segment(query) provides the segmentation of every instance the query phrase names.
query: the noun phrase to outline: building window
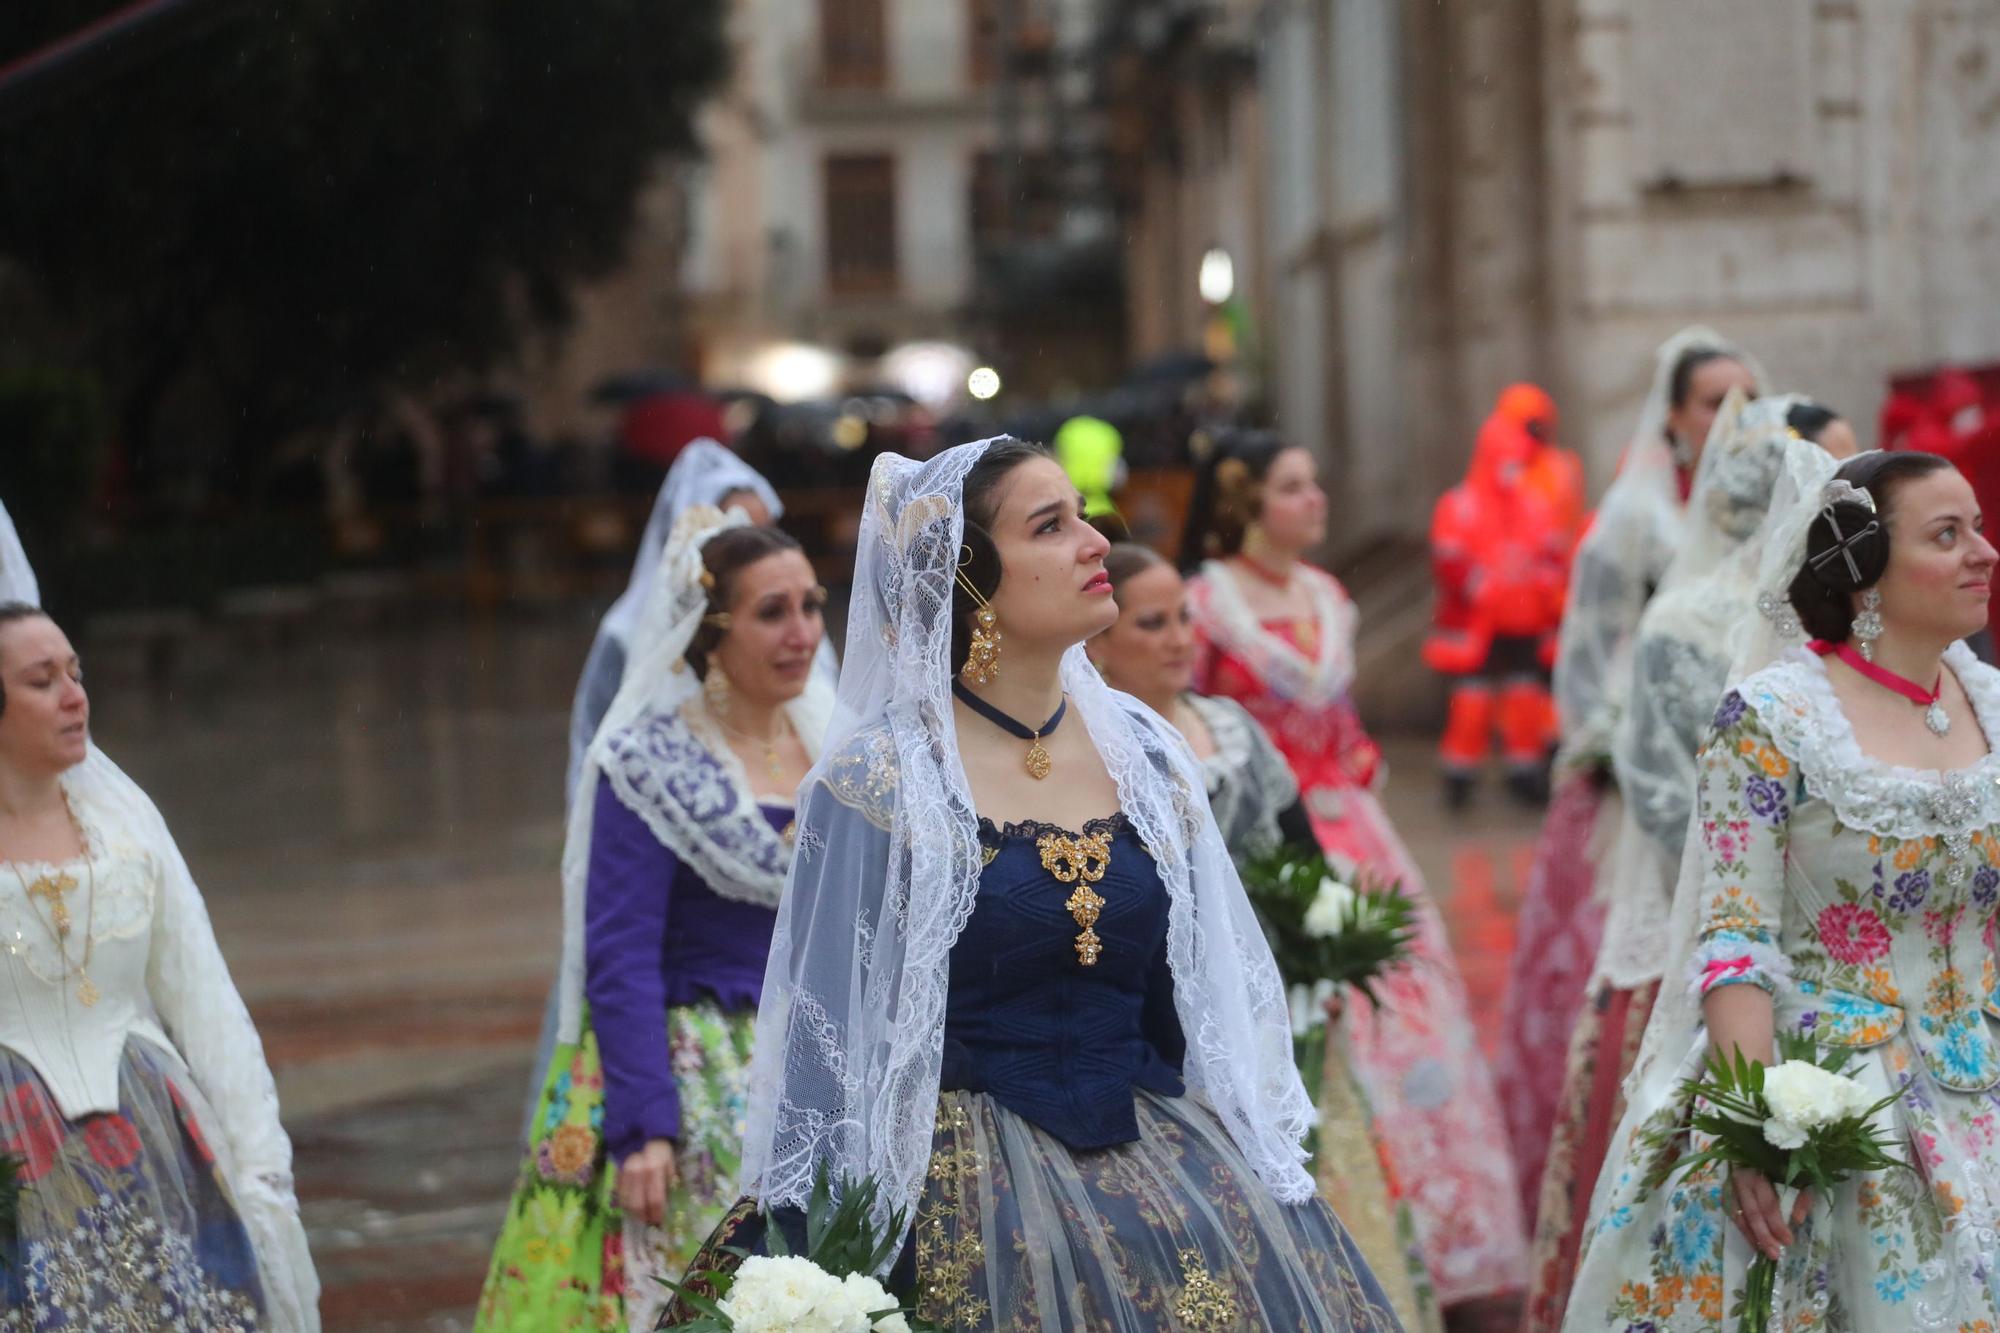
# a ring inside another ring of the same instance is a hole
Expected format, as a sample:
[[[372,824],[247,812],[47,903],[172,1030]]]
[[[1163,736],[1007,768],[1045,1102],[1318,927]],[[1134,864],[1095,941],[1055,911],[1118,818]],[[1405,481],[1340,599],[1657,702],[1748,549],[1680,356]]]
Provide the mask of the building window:
[[[835,295],[878,295],[895,292],[898,284],[898,231],[895,158],[887,154],[830,155],[825,162],[825,182],[828,290]]]
[[[821,73],[825,87],[839,89],[882,89],[887,83],[887,45],[885,0],[820,0]]]
[[[1055,34],[1046,0],[966,0],[968,33],[968,74],[975,85],[986,85],[997,79],[1011,56],[1034,69],[1050,54]],[[1011,52],[1003,26],[1002,6],[1011,6],[1013,26]]]
[[[1054,157],[1044,150],[1032,150],[1015,155],[1011,183],[1001,153],[989,150],[977,153],[973,159],[968,213],[975,252],[984,252],[1012,240],[1049,240],[1059,233],[1062,214],[1061,195]]]

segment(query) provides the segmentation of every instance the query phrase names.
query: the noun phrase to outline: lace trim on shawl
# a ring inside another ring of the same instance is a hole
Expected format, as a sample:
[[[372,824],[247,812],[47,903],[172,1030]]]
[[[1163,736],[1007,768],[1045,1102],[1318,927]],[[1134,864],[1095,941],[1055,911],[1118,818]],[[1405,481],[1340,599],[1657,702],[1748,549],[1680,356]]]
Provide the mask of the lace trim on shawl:
[[[604,738],[601,769],[621,803],[641,818],[659,841],[694,869],[718,896],[774,908],[782,895],[791,857],[790,849],[766,819],[736,756],[716,738],[701,735],[710,728],[695,725],[687,714],[651,713],[635,724]]]
[[[1215,750],[1203,763],[1212,778],[1216,772],[1230,773],[1245,769],[1253,760],[1253,743],[1249,728],[1253,724],[1240,706],[1208,696],[1189,693],[1184,699],[1207,728]]]
[[[1215,750],[1204,763],[1203,772],[1212,811],[1233,855],[1240,859],[1265,855],[1277,849],[1283,841],[1278,816],[1299,799],[1299,789],[1290,769],[1243,706],[1231,699],[1189,694],[1186,701],[1208,728]]]
[[[1245,660],[1279,697],[1306,707],[1321,707],[1346,697],[1355,676],[1354,645],[1357,611],[1334,576],[1304,563],[1295,566],[1313,600],[1319,632],[1318,659],[1309,661],[1298,646],[1268,630],[1255,616],[1241,592],[1234,573],[1220,561],[1208,561],[1190,591],[1209,638],[1222,649]]]
[[[1780,750],[1796,764],[1810,796],[1828,802],[1843,824],[1861,831],[1894,838],[1954,833],[2000,822],[2000,751],[1991,751],[1971,766],[1949,774],[1897,766],[1872,758],[1862,749],[1833,689],[1822,660],[1804,648],[1794,648],[1772,665],[1746,679],[1736,690],[1757,713]],[[1957,677],[1988,740],[2000,735],[2000,673],[1978,661],[1962,642],[1948,648],[1943,661]]]

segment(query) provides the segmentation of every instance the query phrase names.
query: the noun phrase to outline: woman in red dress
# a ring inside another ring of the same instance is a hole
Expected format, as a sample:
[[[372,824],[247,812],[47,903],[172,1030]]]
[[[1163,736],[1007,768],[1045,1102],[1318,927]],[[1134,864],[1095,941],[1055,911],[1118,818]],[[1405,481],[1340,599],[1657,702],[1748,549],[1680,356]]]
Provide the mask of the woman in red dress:
[[[1356,609],[1338,580],[1303,559],[1325,536],[1327,504],[1311,453],[1264,432],[1237,432],[1218,441],[1198,480],[1184,552],[1205,557],[1188,588],[1200,642],[1194,689],[1235,699],[1263,726],[1293,768],[1316,836],[1327,853],[1399,887],[1420,906],[1419,961],[1388,981],[1381,1009],[1350,1005],[1346,1018],[1353,1057],[1415,1215],[1419,1240],[1441,1304],[1448,1307],[1515,1291],[1522,1282],[1525,1251],[1516,1182],[1490,1074],[1476,1044],[1464,990],[1442,921],[1375,793],[1383,774],[1380,750],[1364,730],[1350,696],[1355,656]]]

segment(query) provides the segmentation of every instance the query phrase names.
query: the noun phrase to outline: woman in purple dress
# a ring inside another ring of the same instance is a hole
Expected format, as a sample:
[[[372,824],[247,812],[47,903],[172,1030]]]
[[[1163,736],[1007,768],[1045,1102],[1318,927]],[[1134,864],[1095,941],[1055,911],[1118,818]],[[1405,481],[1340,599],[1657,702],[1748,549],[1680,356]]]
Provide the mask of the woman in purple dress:
[[[793,538],[702,505],[677,523],[634,633],[626,678],[586,754],[564,854],[565,922],[558,1043],[535,1113],[528,1157],[490,1268],[476,1327],[499,1330],[651,1328],[666,1288],[739,1191],[736,1177],[751,1037],[778,901],[791,860],[794,792],[818,752],[832,698],[814,671],[825,595]]]

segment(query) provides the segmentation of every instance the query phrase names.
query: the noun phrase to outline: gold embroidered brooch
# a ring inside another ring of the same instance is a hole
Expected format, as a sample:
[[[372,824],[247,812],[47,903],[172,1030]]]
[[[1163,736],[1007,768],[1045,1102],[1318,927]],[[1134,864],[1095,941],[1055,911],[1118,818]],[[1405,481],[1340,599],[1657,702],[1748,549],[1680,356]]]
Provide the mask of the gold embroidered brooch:
[[[1109,864],[1111,834],[1104,832],[1080,836],[1052,833],[1042,835],[1037,842],[1043,868],[1060,883],[1077,885],[1064,904],[1081,931],[1073,943],[1082,966],[1093,966],[1102,954],[1102,942],[1093,928],[1106,901],[1091,886],[1102,881]]]

